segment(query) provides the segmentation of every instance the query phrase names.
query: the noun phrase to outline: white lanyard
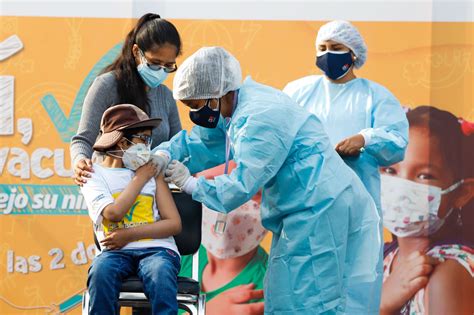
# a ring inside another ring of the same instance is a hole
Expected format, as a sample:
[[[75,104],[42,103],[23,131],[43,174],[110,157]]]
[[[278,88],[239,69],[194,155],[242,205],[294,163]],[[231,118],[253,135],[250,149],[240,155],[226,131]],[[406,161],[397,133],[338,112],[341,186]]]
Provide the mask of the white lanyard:
[[[231,144],[231,140],[228,134],[227,129],[231,122],[231,118],[227,118],[225,123],[226,133],[225,131],[226,136],[225,151],[225,164],[224,173],[228,176],[228,170],[230,158]],[[216,219],[214,230],[217,234],[223,234],[226,228],[227,214],[219,212]],[[234,112],[237,105],[238,99],[238,89],[234,95],[232,116]]]
[[[218,234],[223,234],[225,230],[226,227],[227,215],[226,213],[218,212],[214,227],[214,232]],[[230,154],[230,149],[231,145],[230,143],[230,139],[226,131],[226,152],[225,156],[226,159],[224,172],[227,176],[228,174],[228,169]]]

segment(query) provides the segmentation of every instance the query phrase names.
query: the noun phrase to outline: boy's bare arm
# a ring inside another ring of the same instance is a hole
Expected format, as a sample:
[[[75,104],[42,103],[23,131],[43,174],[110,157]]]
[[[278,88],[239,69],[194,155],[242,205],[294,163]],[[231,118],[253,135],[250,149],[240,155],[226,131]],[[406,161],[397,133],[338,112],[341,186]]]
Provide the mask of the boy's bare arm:
[[[155,239],[164,238],[179,234],[181,231],[181,219],[168,186],[164,181],[163,177],[161,174],[156,180],[157,184],[156,195],[157,204],[160,214],[160,220],[151,224],[137,226],[125,229],[118,229],[111,232],[106,237],[101,243],[109,249],[119,249],[129,243],[143,239]]]
[[[176,235],[181,232],[181,219],[170,191],[168,185],[164,180],[163,175],[159,175],[156,179],[156,199],[157,205],[160,215],[160,220],[151,224],[134,227],[131,232],[131,241],[134,241],[142,239],[150,238],[154,239],[163,238]]]
[[[114,203],[110,204],[103,209],[102,216],[105,218],[113,222],[120,222],[132,206],[140,192],[146,183],[152,178],[156,171],[156,166],[150,162],[145,165],[137,169],[135,176],[133,177],[131,181],[126,187],[124,191],[115,199]]]

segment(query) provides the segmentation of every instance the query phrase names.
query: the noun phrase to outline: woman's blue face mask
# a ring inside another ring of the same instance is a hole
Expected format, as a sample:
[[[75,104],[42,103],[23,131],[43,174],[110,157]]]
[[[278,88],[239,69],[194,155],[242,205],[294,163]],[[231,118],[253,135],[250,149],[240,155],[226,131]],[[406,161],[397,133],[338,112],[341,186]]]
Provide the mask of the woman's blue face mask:
[[[192,122],[200,126],[207,128],[215,128],[217,125],[219,120],[221,104],[220,99],[217,100],[218,104],[217,109],[211,109],[210,104],[211,99],[207,99],[205,105],[198,109],[190,109],[189,116]]]
[[[157,70],[150,67],[142,51],[139,51],[141,63],[137,66],[137,70],[145,84],[151,88],[155,88],[159,86],[167,77],[169,73],[165,71],[168,68],[161,67]]]
[[[343,52],[337,51],[330,51],[328,50],[323,53],[318,54],[316,61],[316,66],[324,72],[326,76],[333,80],[337,80],[343,77],[348,73],[352,66],[353,62],[352,55],[350,51]]]

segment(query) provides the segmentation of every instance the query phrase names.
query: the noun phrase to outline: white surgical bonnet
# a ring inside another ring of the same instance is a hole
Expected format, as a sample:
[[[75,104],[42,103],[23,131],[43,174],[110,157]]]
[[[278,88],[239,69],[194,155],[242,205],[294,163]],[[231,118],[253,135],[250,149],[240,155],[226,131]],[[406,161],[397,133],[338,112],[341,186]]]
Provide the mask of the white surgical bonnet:
[[[219,98],[231,91],[237,90],[241,86],[242,77],[240,65],[237,59],[221,47],[203,47],[186,59],[176,72],[173,83],[173,97],[178,100],[202,99]]]
[[[350,22],[341,20],[336,20],[325,24],[319,29],[316,40],[316,48],[320,42],[330,40],[340,43],[350,48],[357,58],[354,63],[355,68],[361,68],[366,61],[367,57],[367,47],[361,35],[355,26],[353,26]]]

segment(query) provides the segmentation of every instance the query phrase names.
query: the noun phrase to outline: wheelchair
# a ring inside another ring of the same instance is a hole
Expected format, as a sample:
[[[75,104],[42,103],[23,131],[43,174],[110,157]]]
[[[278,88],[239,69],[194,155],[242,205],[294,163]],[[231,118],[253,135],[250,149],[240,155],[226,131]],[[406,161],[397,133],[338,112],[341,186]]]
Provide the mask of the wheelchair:
[[[192,274],[192,278],[182,277],[177,278],[178,287],[177,300],[179,309],[185,310],[192,315],[205,315],[205,294],[200,293],[200,286],[198,280],[198,268],[199,264],[198,257],[198,253],[201,240],[202,207],[200,203],[193,200],[191,196],[184,193],[177,189],[172,188],[171,191],[182,221],[182,232],[174,237],[178,249],[181,255],[193,255]],[[141,281],[135,274],[123,280],[118,303],[120,307],[131,307],[134,315],[144,315],[151,314],[151,307],[143,291],[143,286]],[[89,305],[89,297],[86,290],[83,295],[82,306],[82,315],[88,315]],[[97,239],[93,236],[97,247],[100,248]]]

